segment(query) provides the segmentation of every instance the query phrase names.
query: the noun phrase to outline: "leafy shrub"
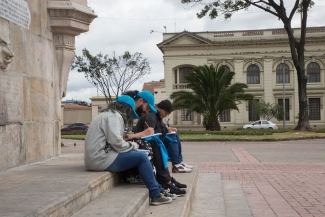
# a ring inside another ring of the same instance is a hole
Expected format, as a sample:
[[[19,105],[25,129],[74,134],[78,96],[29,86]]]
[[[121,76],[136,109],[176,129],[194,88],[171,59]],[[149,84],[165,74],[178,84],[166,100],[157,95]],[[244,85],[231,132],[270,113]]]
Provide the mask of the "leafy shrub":
[[[314,131],[317,133],[325,133],[325,129],[319,129]]]
[[[88,130],[74,130],[72,131],[67,132],[65,131],[66,132],[61,132],[61,135],[86,135],[87,131]]]

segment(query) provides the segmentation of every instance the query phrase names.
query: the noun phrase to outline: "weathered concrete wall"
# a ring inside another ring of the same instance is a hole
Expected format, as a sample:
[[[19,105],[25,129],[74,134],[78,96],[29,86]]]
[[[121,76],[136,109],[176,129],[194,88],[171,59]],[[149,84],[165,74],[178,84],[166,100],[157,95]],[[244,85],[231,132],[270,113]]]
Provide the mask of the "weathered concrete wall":
[[[59,122],[61,114],[61,105],[60,100],[65,93],[68,74],[74,54],[74,36],[86,31],[91,21],[96,17],[87,6],[87,0],[58,1],[27,0],[31,18],[29,29],[20,26],[0,16],[0,112],[0,171],[26,164],[45,160],[60,154],[60,129]],[[84,22],[83,17],[79,18],[72,14],[74,10],[85,16],[89,16],[88,23]],[[74,27],[69,23],[69,19],[80,20],[83,26]],[[56,18],[55,13],[61,18],[66,16],[66,23]],[[55,41],[55,37],[64,39]],[[69,52],[69,58],[63,55]],[[11,51],[12,55],[7,53]]]

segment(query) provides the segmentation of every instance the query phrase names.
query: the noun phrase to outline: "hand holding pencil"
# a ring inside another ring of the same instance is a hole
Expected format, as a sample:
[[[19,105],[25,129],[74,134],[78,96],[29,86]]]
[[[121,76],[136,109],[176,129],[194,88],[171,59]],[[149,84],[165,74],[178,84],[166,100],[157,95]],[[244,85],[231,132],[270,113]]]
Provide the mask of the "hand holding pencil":
[[[154,134],[154,129],[147,124],[147,122],[145,122],[145,123],[147,127],[144,131],[142,131],[144,135],[142,136],[148,136]]]

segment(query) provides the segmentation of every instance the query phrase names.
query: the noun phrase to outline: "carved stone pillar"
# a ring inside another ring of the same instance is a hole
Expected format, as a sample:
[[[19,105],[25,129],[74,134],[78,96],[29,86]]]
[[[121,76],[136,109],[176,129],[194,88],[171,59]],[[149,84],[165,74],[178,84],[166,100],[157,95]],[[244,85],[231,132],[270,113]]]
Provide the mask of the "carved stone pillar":
[[[181,110],[177,110],[177,123],[175,124],[180,125],[181,123]]]
[[[199,114],[195,113],[193,115],[193,125],[198,125],[198,115]]]
[[[66,90],[68,77],[71,65],[74,59],[75,53],[75,36],[85,32],[89,31],[89,24],[98,16],[93,13],[89,7],[74,2],[68,1],[54,1],[48,0],[48,10],[50,17],[50,22],[51,30],[53,34],[53,38],[54,44],[56,51],[56,56],[59,72],[59,90],[62,97],[66,97]]]

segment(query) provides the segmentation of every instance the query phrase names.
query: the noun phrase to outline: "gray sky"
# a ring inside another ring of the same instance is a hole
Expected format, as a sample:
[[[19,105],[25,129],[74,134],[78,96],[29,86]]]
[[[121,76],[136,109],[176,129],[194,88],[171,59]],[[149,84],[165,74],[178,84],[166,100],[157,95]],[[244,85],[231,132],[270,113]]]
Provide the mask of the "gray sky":
[[[128,50],[132,55],[136,52],[142,53],[144,57],[148,59],[152,70],[150,75],[147,75],[142,79],[134,84],[131,89],[142,89],[143,83],[150,81],[156,81],[164,78],[163,55],[156,45],[162,41],[162,35],[166,30],[168,33],[181,32],[185,30],[192,32],[214,31],[245,30],[276,28],[283,28],[283,24],[274,16],[252,7],[247,11],[242,11],[234,14],[231,20],[227,22],[215,20],[208,18],[197,19],[196,14],[200,10],[201,6],[197,6],[189,10],[187,5],[181,4],[181,0],[143,0],[139,1],[131,0],[88,0],[89,6],[99,16],[90,24],[90,31],[82,34],[76,38],[76,54],[81,55],[82,48],[87,48],[93,56],[99,53],[107,54],[111,57],[113,50],[118,57]],[[82,73],[70,71],[67,90],[67,96],[62,100],[75,99],[90,102],[89,98],[97,95],[97,89],[88,82]],[[315,0],[315,5],[309,13],[308,22],[307,27],[312,27],[325,26],[325,0]],[[300,15],[296,14],[292,24],[293,27],[300,27]],[[293,5],[293,0],[285,0],[286,11],[290,11]],[[155,32],[150,33],[151,29]]]

